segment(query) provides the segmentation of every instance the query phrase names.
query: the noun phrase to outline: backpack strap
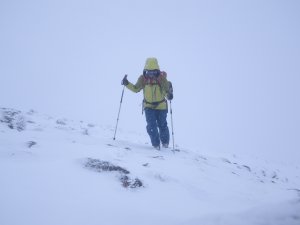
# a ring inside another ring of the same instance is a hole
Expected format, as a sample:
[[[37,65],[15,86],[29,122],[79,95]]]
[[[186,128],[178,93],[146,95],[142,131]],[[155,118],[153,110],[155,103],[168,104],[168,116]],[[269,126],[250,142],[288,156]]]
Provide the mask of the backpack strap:
[[[159,84],[157,85],[161,86],[162,75],[160,75],[157,77],[148,77],[145,75],[143,75],[143,86],[148,85]]]
[[[149,103],[151,102],[147,102],[144,98],[144,103],[149,104],[153,106],[155,108],[161,103],[166,102],[166,101],[165,97],[163,100],[155,102]]]

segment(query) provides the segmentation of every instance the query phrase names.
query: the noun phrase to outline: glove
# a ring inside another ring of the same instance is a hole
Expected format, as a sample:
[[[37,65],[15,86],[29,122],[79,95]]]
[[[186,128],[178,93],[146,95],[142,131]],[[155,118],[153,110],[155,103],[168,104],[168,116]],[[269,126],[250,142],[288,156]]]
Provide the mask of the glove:
[[[172,100],[173,98],[173,87],[171,82],[169,80],[168,84],[169,82],[169,89],[167,94],[167,98],[168,100]]]
[[[127,79],[127,75],[125,75],[121,83],[121,84],[126,86],[130,83],[129,82]]]
[[[170,100],[174,99],[173,98],[173,94],[172,93],[168,93],[167,95],[167,99]]]

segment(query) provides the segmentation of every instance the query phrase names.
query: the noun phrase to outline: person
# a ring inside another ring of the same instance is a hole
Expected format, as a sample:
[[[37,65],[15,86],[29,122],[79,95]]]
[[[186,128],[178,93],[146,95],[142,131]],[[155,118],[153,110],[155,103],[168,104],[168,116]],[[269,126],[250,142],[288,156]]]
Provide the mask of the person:
[[[165,148],[168,148],[170,136],[167,120],[168,107],[167,100],[173,100],[173,90],[172,83],[167,80],[167,73],[163,71],[160,71],[160,67],[156,58],[147,58],[142,75],[140,75],[135,85],[128,81],[126,75],[122,81],[122,85],[124,85],[133,92],[137,93],[143,89],[143,110],[145,111],[145,115],[147,124],[146,129],[150,137],[151,143],[155,149],[160,150],[160,145]]]

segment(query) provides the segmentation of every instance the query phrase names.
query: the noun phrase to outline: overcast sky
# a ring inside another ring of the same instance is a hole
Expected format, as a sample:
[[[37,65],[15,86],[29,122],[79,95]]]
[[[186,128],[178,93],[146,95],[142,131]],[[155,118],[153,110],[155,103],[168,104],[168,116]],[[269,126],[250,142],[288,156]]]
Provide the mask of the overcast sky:
[[[174,87],[173,114],[176,143],[183,147],[194,148],[200,152],[230,152],[240,154],[254,154],[291,159],[300,156],[300,108],[299,103],[300,89],[300,2],[296,0],[227,0],[200,1],[195,0],[173,1],[154,0],[150,1],[134,0],[129,1],[115,0],[104,1],[90,0],[48,0],[42,1],[0,0],[0,7],[0,106],[27,110],[32,109],[55,116],[77,119],[111,125],[115,125],[122,89],[120,82],[124,74],[129,74],[128,79],[134,83],[141,73],[147,57],[157,57],[162,70],[166,71]],[[141,115],[141,107],[142,95],[132,93],[126,90],[122,107],[120,122],[121,129],[146,133],[144,116]]]

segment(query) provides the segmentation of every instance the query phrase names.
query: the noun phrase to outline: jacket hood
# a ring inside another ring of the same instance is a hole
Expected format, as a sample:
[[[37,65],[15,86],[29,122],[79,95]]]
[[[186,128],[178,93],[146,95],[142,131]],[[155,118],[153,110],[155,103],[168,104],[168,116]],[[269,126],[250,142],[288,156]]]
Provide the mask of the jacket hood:
[[[153,57],[151,58],[147,58],[146,61],[145,65],[144,70],[160,70],[157,59]]]

